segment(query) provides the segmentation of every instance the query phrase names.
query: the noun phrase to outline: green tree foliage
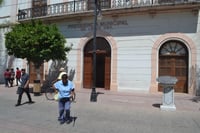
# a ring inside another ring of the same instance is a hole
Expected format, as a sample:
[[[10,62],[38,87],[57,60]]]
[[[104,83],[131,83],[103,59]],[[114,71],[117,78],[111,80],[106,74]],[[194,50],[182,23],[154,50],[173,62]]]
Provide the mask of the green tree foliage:
[[[44,61],[55,60],[66,60],[66,53],[70,51],[71,47],[65,47],[65,45],[66,41],[64,37],[59,31],[56,25],[48,25],[44,24],[40,21],[34,21],[32,20],[31,22],[18,24],[12,27],[11,31],[6,34],[5,35],[5,44],[9,55],[13,55],[18,58],[27,59],[29,63],[30,62],[33,62],[35,66],[36,69],[39,68]]]
[[[3,3],[3,0],[0,0],[0,7]]]

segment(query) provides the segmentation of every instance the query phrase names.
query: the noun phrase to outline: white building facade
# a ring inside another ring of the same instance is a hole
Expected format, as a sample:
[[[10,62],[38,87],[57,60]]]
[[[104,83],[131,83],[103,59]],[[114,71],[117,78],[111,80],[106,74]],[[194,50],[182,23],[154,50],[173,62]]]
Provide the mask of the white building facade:
[[[97,22],[96,41],[96,71],[96,87],[106,89],[113,91],[131,91],[154,92],[162,91],[156,80],[159,76],[167,75],[177,77],[178,81],[175,87],[175,92],[188,93],[194,95],[199,94],[200,86],[200,24],[199,7],[200,3],[196,0],[191,1],[171,0],[146,1],[136,0],[101,0],[101,11],[103,18]],[[93,57],[92,53],[93,47],[94,21],[93,0],[80,0],[76,1],[72,0],[18,0],[17,3],[7,3],[11,5],[16,5],[16,8],[10,8],[12,15],[8,15],[12,23],[17,22],[23,23],[35,19],[39,19],[47,23],[53,23],[57,24],[61,32],[66,38],[67,42],[66,45],[72,46],[72,50],[68,53],[68,73],[74,72],[73,80],[77,89],[82,88],[91,88],[93,80],[92,71],[93,66],[92,61]],[[15,59],[12,65],[21,67],[27,64],[20,59]],[[47,75],[50,68],[49,63],[44,66],[43,74]],[[5,50],[2,28],[1,29],[1,49]],[[6,58],[6,53],[1,52],[2,55]],[[1,16],[1,19],[6,17]],[[8,66],[2,66],[5,68]]]

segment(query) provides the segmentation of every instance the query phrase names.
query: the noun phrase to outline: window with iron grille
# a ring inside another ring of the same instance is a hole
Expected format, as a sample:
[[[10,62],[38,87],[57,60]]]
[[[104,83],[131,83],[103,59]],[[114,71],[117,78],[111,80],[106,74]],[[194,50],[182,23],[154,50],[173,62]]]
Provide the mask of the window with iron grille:
[[[97,0],[97,2],[99,2],[101,9],[104,9],[112,7],[111,6],[111,0]],[[94,1],[96,0],[88,0],[88,10],[94,10]]]
[[[32,16],[35,17],[45,16],[47,13],[47,0],[32,0]]]

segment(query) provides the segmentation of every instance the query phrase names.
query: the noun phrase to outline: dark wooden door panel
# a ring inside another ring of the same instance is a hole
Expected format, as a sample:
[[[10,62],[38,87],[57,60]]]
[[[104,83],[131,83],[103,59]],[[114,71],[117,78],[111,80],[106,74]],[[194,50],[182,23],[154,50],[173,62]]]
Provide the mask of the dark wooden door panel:
[[[100,88],[104,88],[105,86],[104,87],[105,79],[105,55],[102,53],[97,53],[96,56],[96,87]]]
[[[110,57],[106,57],[105,60],[105,89],[108,89],[109,91],[110,87],[110,78],[111,64],[111,58]]]
[[[84,59],[84,68],[83,83],[83,87],[86,88],[91,88],[92,86],[92,81],[93,83],[92,78],[92,56],[85,56]]]
[[[175,92],[180,92],[187,93],[187,86],[188,78],[187,80],[188,75],[187,58],[184,56],[161,56],[159,59],[159,76],[166,76],[164,75],[175,76],[178,80],[174,88],[175,90]],[[163,91],[162,86],[159,85],[158,89],[159,91]]]
[[[180,80],[176,83],[175,88],[175,92],[185,92],[186,94],[187,90],[187,85],[185,81],[186,80],[182,80],[178,79]]]

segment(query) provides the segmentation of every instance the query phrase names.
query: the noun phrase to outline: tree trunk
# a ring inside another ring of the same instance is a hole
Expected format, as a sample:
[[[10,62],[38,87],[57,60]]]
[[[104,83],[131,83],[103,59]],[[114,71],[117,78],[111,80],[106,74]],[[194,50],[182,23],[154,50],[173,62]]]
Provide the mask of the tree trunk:
[[[36,76],[37,74],[36,79],[37,80],[41,80],[40,71],[40,67],[38,68],[37,66],[36,71]]]

